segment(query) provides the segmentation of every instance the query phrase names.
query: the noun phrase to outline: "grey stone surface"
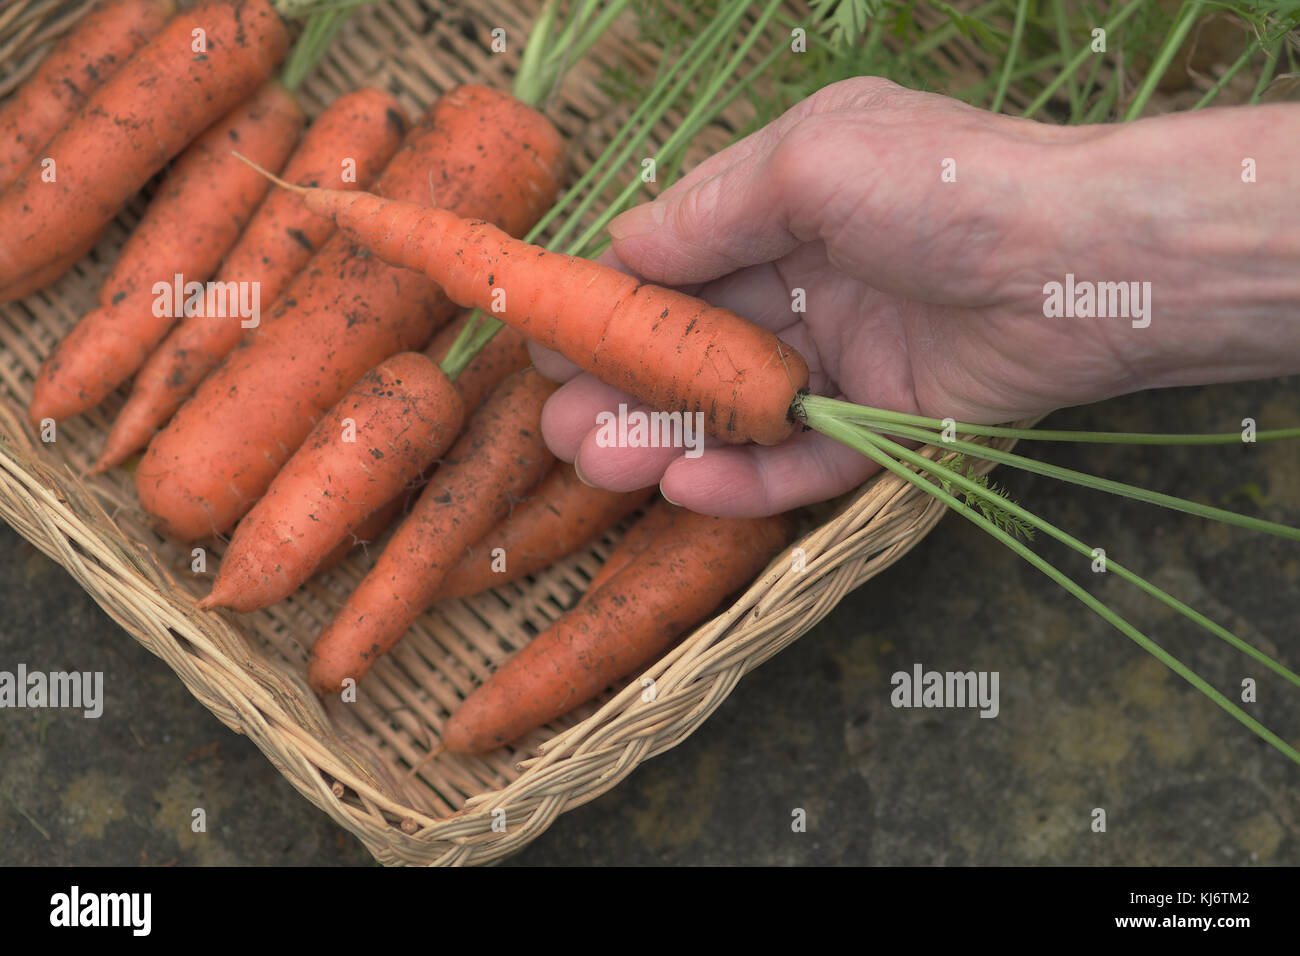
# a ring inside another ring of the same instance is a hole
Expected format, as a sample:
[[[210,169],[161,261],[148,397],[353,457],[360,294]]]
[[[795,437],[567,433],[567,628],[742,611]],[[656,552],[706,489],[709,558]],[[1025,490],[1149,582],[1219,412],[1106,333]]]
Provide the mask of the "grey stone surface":
[[[569,813],[509,864],[1294,864],[1300,861],[1300,770],[1019,559],[951,514],[904,561],[847,597],[825,622],[744,680],[713,717],[683,745],[643,766],[613,792]],[[0,668],[104,670],[107,702],[98,721],[55,710],[0,710],[0,864],[372,864],[362,845],[298,795],[249,741],[232,733],[193,699],[168,669],[122,632],[62,570],[6,528],[0,531]],[[1023,504],[1077,534],[1293,667],[1300,667],[1300,546],[1000,469],[996,477]],[[1300,441],[1283,445],[1156,449],[1049,445],[1021,448],[1047,460],[1300,526]],[[1259,681],[1252,714],[1293,743],[1300,742],[1300,691],[1110,576],[1095,575],[1062,548],[1044,540],[1034,546],[1236,700],[1243,676]],[[1051,416],[1050,427],[1145,430],[1233,430],[1249,415],[1263,428],[1300,424],[1300,397],[1292,380],[1137,395]],[[926,669],[999,671],[1001,713],[981,720],[973,710],[894,709],[889,676],[920,662]],[[192,808],[206,808],[207,833],[191,832]],[[1106,833],[1091,831],[1094,808],[1106,810]],[[807,832],[792,832],[794,810],[806,811]]]

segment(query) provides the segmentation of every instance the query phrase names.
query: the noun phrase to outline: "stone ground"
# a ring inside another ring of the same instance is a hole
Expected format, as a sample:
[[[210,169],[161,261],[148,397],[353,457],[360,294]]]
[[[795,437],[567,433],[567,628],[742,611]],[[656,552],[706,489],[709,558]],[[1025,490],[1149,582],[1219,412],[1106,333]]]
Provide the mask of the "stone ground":
[[[743,681],[715,715],[689,739],[592,803],[572,811],[507,864],[1131,864],[1300,864],[1300,770],[1011,553],[952,515],[901,563],[847,597],[825,622]],[[104,670],[106,707],[98,721],[57,710],[0,710],[0,864],[372,865],[362,845],[297,794],[251,743],[220,725],[164,666],[121,631],[59,567],[6,528],[0,530],[0,669]],[[1017,500],[1076,533],[1293,667],[1300,667],[1300,545],[1001,470],[997,475]],[[1300,441],[1283,445],[1164,450],[1040,445],[1026,450],[1047,460],[1300,526]],[[1051,427],[1163,431],[1233,429],[1248,415],[1263,428],[1300,424],[1298,380],[1149,393],[1052,416]],[[1076,561],[1075,577],[1236,700],[1243,676],[1259,681],[1251,714],[1292,742],[1300,742],[1300,691],[1111,577],[1097,577]],[[974,711],[894,709],[889,676],[920,663],[927,669],[998,671],[1002,706],[997,719],[980,719]],[[193,834],[189,816],[196,805],[206,809],[209,832]],[[1070,560],[1062,548],[1040,543],[1037,550],[1062,564]],[[1094,808],[1106,810],[1106,832],[1091,830]],[[806,812],[807,832],[791,831],[796,807]]]

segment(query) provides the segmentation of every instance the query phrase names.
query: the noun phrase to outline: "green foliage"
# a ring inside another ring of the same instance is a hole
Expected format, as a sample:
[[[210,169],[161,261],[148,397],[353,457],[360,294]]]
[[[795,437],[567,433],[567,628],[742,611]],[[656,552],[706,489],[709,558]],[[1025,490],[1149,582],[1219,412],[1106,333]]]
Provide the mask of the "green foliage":
[[[822,87],[853,76],[878,75],[912,88],[942,92],[985,108],[1012,52],[1012,24],[1019,0],[806,0],[806,5],[791,4],[780,19],[784,33],[799,25],[807,30],[807,51],[775,59],[766,79],[747,93],[757,115],[745,133],[766,123]],[[1139,0],[1140,8],[1107,34],[1107,52],[1072,60],[1091,43],[1091,31],[1112,19],[1127,0],[1029,0],[1006,96],[1008,112],[1044,93],[1042,103],[1034,102],[1030,116],[1068,123],[1105,122],[1139,110],[1170,62],[1165,43],[1181,18],[1192,17],[1191,36],[1211,17],[1232,16],[1250,32],[1253,45],[1237,68],[1266,82],[1271,77],[1265,53],[1291,34],[1275,72],[1288,73],[1300,48],[1300,0],[1203,0],[1194,12],[1179,4]],[[648,0],[635,6],[641,38],[669,54],[681,48],[718,9],[718,0]],[[624,69],[612,70],[601,79],[601,89],[617,103],[636,103],[653,81]],[[985,79],[963,88],[953,73],[955,61],[947,53],[958,42],[984,62]]]
[[[717,15],[721,5],[720,0],[675,0],[670,4],[664,0],[641,0],[635,6],[639,32],[641,37],[669,56],[675,56],[694,38],[700,25]]]
[[[870,23],[880,19],[886,0],[811,0],[810,5],[814,22],[835,49],[843,49],[856,44],[861,39]]]
[[[987,519],[1006,533],[1032,541],[1034,537],[1034,529],[1030,523],[1017,515],[1012,514],[1001,505],[998,499],[1012,501],[1007,491],[991,481],[987,475],[980,475],[964,454],[954,454],[937,462],[940,467],[954,472],[973,481],[987,491],[987,495],[974,493],[961,488],[957,493],[966,505],[977,508]],[[936,479],[946,492],[953,494],[953,482],[937,475]]]

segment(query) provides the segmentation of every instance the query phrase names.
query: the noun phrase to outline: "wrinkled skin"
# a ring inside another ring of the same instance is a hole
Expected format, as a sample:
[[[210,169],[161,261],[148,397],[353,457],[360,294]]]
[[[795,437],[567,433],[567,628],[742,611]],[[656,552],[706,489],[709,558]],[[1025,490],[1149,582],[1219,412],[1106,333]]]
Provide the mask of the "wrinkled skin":
[[[1001,116],[874,78],[857,78],[826,87],[765,128],[702,163],[656,201],[636,208],[610,223],[614,244],[604,261],[653,281],[683,288],[771,328],[803,354],[812,370],[812,391],[880,408],[994,424],[1147,388],[1266,377],[1300,371],[1300,219],[1294,215],[1300,175],[1285,150],[1300,137],[1300,106],[1288,104],[1152,118],[1125,125],[1065,128]],[[533,347],[537,367],[564,384],[547,405],[542,423],[549,447],[591,483],[623,491],[659,482],[665,497],[696,511],[734,517],[770,514],[846,492],[876,469],[870,461],[814,432],[802,431],[775,448],[713,446],[694,460],[673,449],[599,447],[594,416],[631,400],[553,354]],[[1046,318],[1044,283],[1064,281],[1067,272],[1082,280],[1151,282],[1152,322],[1136,329],[1128,318]],[[1242,160],[1257,162],[1258,181],[1242,183]],[[793,313],[791,289],[806,291],[806,313]],[[955,160],[956,182],[940,178],[946,158]],[[1201,423],[1171,423],[1170,430],[1205,430]]]

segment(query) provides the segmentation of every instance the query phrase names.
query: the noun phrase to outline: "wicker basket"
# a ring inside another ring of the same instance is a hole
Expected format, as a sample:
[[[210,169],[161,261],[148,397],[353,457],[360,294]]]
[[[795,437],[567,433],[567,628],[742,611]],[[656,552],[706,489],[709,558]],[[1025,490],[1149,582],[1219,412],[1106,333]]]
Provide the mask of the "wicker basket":
[[[222,545],[210,544],[207,573],[193,573],[191,550],[157,536],[136,500],[130,476],[119,471],[87,481],[78,476],[95,456],[123,396],[60,426],[56,442],[41,444],[23,415],[38,365],[60,336],[94,303],[97,287],[144,206],[140,197],[115,222],[96,249],[54,287],[0,310],[0,513],[17,531],[68,570],[121,626],[169,665],[197,698],[235,732],[248,735],[301,793],[362,840],[379,861],[392,864],[486,863],[518,851],[563,812],[605,793],[645,760],[683,741],[720,704],[742,676],[808,631],[850,591],[895,562],[933,528],[945,509],[892,475],[872,480],[797,544],[802,563],[781,557],[726,611],[691,635],[645,673],[656,681],[654,699],[643,700],[641,677],[519,743],[478,760],[441,757],[423,764],[449,711],[499,663],[571,605],[614,542],[615,534],[532,579],[476,598],[437,605],[363,683],[356,704],[322,704],[305,683],[306,650],[374,557],[360,553],[267,611],[244,616],[199,612],[194,599],[207,590]],[[458,8],[415,0],[390,0],[357,13],[304,87],[303,98],[311,113],[349,89],[370,83],[394,90],[414,116],[455,83],[474,81],[508,87],[515,54],[492,55],[484,45],[494,25],[522,39],[542,2],[478,2]],[[653,68],[655,53],[634,40],[635,23],[623,21],[571,72],[545,109],[571,142],[571,175],[586,167],[623,117],[601,92],[598,76],[618,63],[632,70]],[[0,95],[12,88],[87,5],[82,1],[18,0],[0,13]],[[701,135],[696,158],[718,148],[732,133],[723,123]],[[738,101],[728,118],[734,125],[746,122],[746,105]]]

